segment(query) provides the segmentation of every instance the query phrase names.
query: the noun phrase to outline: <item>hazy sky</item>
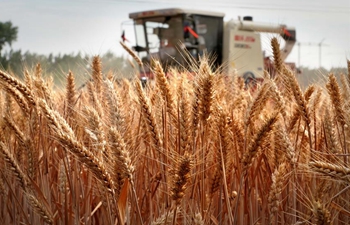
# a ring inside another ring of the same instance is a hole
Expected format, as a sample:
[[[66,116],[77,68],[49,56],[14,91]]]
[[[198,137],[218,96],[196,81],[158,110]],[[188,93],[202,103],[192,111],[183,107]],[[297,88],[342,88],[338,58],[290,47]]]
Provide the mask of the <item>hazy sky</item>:
[[[350,59],[350,0],[266,0],[262,1],[254,0],[143,0],[16,0],[0,0],[0,22],[11,20],[14,25],[19,27],[18,40],[13,45],[13,49],[44,54],[55,53],[74,53],[81,52],[93,55],[100,54],[110,51],[118,55],[126,55],[119,43],[122,28],[121,27],[122,22],[129,20],[128,14],[131,12],[154,9],[176,7],[222,12],[226,14],[225,20],[248,15],[253,16],[254,21],[265,22],[273,24],[280,23],[295,27],[297,32],[297,40],[301,42],[300,53],[300,65],[315,68],[319,66],[319,48],[317,44],[323,40],[322,53],[321,58],[323,67],[329,68],[334,67],[346,67],[346,58]],[[299,48],[295,46],[287,61],[298,63]],[[133,33],[129,32],[128,26],[124,26],[128,39],[133,40]],[[262,40],[268,51],[269,42],[267,38]]]

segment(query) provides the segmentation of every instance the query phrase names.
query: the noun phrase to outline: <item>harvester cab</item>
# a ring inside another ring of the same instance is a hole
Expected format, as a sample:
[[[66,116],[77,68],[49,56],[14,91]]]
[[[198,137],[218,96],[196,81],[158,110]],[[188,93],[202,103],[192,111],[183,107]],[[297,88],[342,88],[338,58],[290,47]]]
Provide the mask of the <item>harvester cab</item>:
[[[149,65],[152,58],[158,59],[162,64],[164,68],[168,68],[172,66],[181,66],[185,68],[191,68],[184,56],[185,49],[196,60],[205,52],[215,56],[214,66],[221,66],[224,62],[227,75],[235,73],[247,80],[248,79],[261,79],[267,62],[262,52],[260,33],[263,32],[279,34],[285,41],[284,48],[281,50],[283,61],[291,51],[296,41],[296,34],[295,29],[282,25],[275,25],[253,22],[251,17],[245,17],[241,19],[224,22],[224,13],[182,9],[178,8],[171,8],[167,9],[154,10],[131,13],[128,15],[134,22],[134,28],[136,36],[136,44],[133,48],[139,55],[145,66]],[[141,74],[141,77],[153,78],[152,74],[147,66]]]

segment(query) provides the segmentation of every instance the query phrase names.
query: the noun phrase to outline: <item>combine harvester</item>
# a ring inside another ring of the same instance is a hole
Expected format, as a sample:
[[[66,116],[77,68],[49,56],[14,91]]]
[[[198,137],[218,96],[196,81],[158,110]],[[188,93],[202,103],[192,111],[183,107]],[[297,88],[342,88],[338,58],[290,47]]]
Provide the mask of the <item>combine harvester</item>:
[[[224,21],[224,13],[182,9],[180,8],[171,8],[167,9],[154,10],[131,13],[128,16],[133,20],[136,37],[136,45],[132,47],[138,54],[145,66],[149,65],[152,58],[158,59],[166,70],[170,66],[176,66],[180,65],[186,68],[191,68],[184,56],[184,48],[196,59],[206,51],[211,55],[215,55],[214,65],[219,66],[225,64],[226,74],[237,74],[245,79],[246,83],[250,81],[261,81],[263,78],[263,73],[264,69],[268,70],[273,76],[273,64],[269,57],[264,56],[261,43],[261,32],[279,34],[285,41],[284,47],[281,50],[281,56],[283,61],[286,59],[296,42],[296,32],[294,28],[283,25],[274,25],[263,23],[253,21],[252,17],[243,17],[243,19]],[[141,79],[154,79],[150,69],[146,66],[141,73]],[[291,68],[296,65],[290,64]],[[123,40],[125,40],[123,31]]]

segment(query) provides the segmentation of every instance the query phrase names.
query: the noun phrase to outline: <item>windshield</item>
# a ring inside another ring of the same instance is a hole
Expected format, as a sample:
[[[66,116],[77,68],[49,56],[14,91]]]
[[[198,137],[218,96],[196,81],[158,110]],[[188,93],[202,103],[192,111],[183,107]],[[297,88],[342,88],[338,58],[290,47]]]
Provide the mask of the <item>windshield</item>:
[[[149,51],[149,53],[154,53],[158,52],[160,48],[168,46],[176,46],[181,39],[183,35],[182,21],[182,17],[180,16],[164,17],[157,17],[142,19],[135,21],[135,28],[137,43],[138,47],[144,47],[138,50],[142,51]]]
[[[162,37],[163,30],[164,30],[170,27],[169,26],[168,24],[159,23],[159,22],[148,21],[145,23],[146,29],[146,33],[148,42],[148,46],[150,53],[152,53],[157,52],[160,47],[160,42],[161,42],[163,38]]]

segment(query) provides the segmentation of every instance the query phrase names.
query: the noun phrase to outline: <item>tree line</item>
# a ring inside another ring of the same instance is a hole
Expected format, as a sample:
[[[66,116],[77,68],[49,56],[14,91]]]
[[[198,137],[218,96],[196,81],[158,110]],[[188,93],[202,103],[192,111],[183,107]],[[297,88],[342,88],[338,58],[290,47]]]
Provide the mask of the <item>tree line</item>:
[[[79,52],[78,53],[64,54],[51,54],[47,55],[34,53],[28,51],[24,52],[21,50],[12,50],[12,43],[17,40],[18,32],[18,27],[14,26],[11,21],[0,22],[0,69],[7,71],[21,78],[26,70],[30,71],[34,69],[37,64],[40,64],[43,71],[43,75],[52,76],[57,83],[64,78],[66,74],[70,71],[77,77],[77,83],[79,79],[83,81],[89,78],[90,69],[93,55],[83,54]],[[118,56],[109,51],[101,55],[100,56],[102,64],[102,72],[106,74],[111,73],[119,75],[126,78],[129,78],[135,74],[135,70],[133,69],[132,64],[128,61],[126,57]]]
[[[52,76],[56,82],[61,82],[64,78],[66,74],[70,71],[77,77],[77,82],[83,82],[89,78],[92,59],[93,56],[81,53],[61,54],[51,54],[47,55],[32,53],[28,51],[24,53],[20,50],[15,51],[11,50],[4,53],[0,58],[1,68],[19,77],[23,76],[25,70],[32,71],[38,63],[40,65],[43,71],[43,75]],[[102,71],[104,74],[113,73],[113,75],[118,75],[118,77],[129,78],[135,74],[135,70],[125,57],[117,56],[111,52],[107,52],[100,56],[102,64]]]

